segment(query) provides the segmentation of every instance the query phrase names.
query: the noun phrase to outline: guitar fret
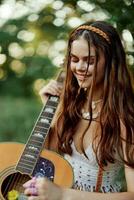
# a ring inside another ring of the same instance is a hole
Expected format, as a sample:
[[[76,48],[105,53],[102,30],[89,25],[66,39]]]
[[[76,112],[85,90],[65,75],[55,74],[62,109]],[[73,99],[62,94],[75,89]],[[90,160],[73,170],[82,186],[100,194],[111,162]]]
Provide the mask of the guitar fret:
[[[24,156],[27,155],[27,154],[24,155],[24,151],[23,154],[20,160],[21,162],[21,159],[28,161],[27,160],[29,161],[30,160],[31,162],[35,162],[36,158],[32,156],[33,157],[27,156]]]
[[[37,126],[36,126],[34,130],[34,132],[46,132],[46,129],[48,130],[49,127],[44,127],[46,128]]]
[[[32,145],[30,146],[34,145],[32,146],[39,148],[37,147],[41,148],[41,146],[38,142],[34,141],[32,141],[30,140],[28,144],[28,145]]]
[[[59,97],[57,96],[50,96],[49,99],[50,101],[57,102],[59,101]]]
[[[28,147],[24,150],[24,154],[29,155],[33,155],[34,156],[35,154],[37,157],[40,151],[40,148],[39,147],[37,148],[38,147],[35,148],[34,146],[33,149],[29,148]],[[32,150],[35,149],[37,150]]]
[[[52,113],[53,114],[56,108],[53,108],[49,106],[48,108],[48,106],[44,108],[43,112]]]
[[[34,131],[32,135],[37,134],[42,134],[45,138],[47,131],[48,133],[48,129],[46,129],[45,132],[38,131]]]
[[[51,113],[44,111],[42,114],[43,117],[46,117],[52,119],[53,117],[53,113]]]
[[[21,161],[24,162],[28,162],[32,164],[33,166],[34,162],[28,159],[28,160],[21,158],[20,163]]]
[[[48,121],[52,121],[52,118],[49,114],[48,112],[48,116],[43,115],[45,116],[42,115],[42,119],[41,117],[40,122],[43,122],[44,118],[50,120]]]
[[[52,109],[56,110],[57,104],[56,106],[54,105],[50,102],[50,104],[49,102],[46,106],[49,108],[53,108]]]
[[[36,126],[34,132],[32,133],[41,132],[39,133],[44,133],[45,134],[48,130],[49,127],[44,128],[42,127]]]
[[[39,151],[39,148],[38,148],[34,146],[29,145],[28,147],[27,145],[27,149],[33,151]]]
[[[23,163],[21,161],[21,159],[18,166],[24,166],[28,167],[26,166],[30,167],[31,170],[33,168],[33,164],[32,163],[30,164],[25,163],[27,162]]]
[[[43,136],[42,138],[40,137],[35,136],[37,135],[33,135],[32,138],[33,138],[32,141],[34,140],[35,142],[35,140],[40,143],[42,143],[44,140]]]
[[[26,169],[22,167],[16,167],[16,170],[29,175],[32,175],[32,171],[28,169]]]
[[[16,169],[17,170],[24,173],[29,174],[29,175],[32,174],[33,168],[32,170],[30,169],[19,166],[17,166]]]
[[[37,122],[40,122],[43,126],[45,123],[50,124],[52,120],[52,118],[50,119],[45,117],[44,119],[44,117],[40,117],[39,121]]]
[[[45,128],[42,126],[38,126],[38,124],[35,128],[35,131],[42,131],[46,129],[47,128],[49,128],[50,124],[46,124],[48,123],[44,124],[46,127]],[[38,121],[38,123],[39,123],[39,122]]]
[[[36,127],[45,129],[49,127],[50,127],[51,122],[48,118],[47,120],[49,121],[41,122],[43,121],[38,121],[38,122],[35,128],[36,128]]]
[[[57,96],[50,96],[49,101],[53,102],[58,103],[59,99],[59,97]]]
[[[43,138],[43,140],[45,135],[43,134],[40,133],[42,132],[34,132],[32,136],[33,138],[33,136],[37,138]]]
[[[31,142],[33,142],[40,145],[41,143],[42,145],[42,142],[32,139],[31,138]]]
[[[22,156],[25,158],[32,159],[33,161],[37,159],[38,155],[34,154],[33,155],[28,153],[29,152],[24,152],[26,153]],[[20,160],[21,162],[21,159]]]
[[[47,124],[51,125],[50,124],[52,120],[52,118],[46,117],[44,118],[43,116],[41,119],[40,117],[39,123],[43,124],[42,125],[42,126],[47,123]]]
[[[40,148],[39,147],[35,147],[31,145],[27,147],[26,147],[24,151],[25,154],[29,153],[30,154],[38,154],[40,152]]]

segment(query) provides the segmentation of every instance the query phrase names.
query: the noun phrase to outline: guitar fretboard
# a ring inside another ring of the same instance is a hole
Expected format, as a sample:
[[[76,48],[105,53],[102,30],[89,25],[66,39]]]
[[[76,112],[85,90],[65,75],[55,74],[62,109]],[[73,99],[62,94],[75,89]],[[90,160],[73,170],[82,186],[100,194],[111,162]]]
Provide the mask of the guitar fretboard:
[[[50,96],[47,101],[40,114],[30,136],[26,145],[25,146],[24,150],[16,167],[16,170],[27,174],[32,175],[34,169],[38,159],[41,151],[42,151],[45,141],[47,135],[49,131],[51,123],[57,107],[59,101],[59,97],[55,96]]]

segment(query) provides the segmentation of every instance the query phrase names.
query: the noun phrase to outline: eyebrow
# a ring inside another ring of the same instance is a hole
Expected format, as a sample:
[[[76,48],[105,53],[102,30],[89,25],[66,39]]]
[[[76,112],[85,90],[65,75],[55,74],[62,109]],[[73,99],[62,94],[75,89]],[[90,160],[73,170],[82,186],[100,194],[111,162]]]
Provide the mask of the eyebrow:
[[[79,58],[77,56],[71,53],[71,56],[73,56],[77,58]],[[95,57],[95,55],[90,55],[90,57]],[[84,56],[83,58],[86,59],[84,58],[88,58],[88,56]]]

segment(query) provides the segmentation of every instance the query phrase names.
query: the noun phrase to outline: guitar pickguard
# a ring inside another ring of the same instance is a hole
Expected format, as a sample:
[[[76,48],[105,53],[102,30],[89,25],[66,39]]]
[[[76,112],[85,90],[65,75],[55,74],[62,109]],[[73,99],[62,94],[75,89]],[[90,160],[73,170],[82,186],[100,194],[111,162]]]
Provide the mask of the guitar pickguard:
[[[54,170],[55,172],[54,166],[52,162],[44,158],[41,157],[39,158],[33,173],[32,176],[37,177],[46,177],[50,180],[53,181],[54,177]]]

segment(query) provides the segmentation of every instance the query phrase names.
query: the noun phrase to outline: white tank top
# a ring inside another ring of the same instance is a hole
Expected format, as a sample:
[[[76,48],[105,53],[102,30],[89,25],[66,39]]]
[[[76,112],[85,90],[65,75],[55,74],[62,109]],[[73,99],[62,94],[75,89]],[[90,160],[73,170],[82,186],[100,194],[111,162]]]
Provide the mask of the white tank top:
[[[95,192],[96,183],[97,179],[98,171],[98,165],[96,159],[95,154],[92,148],[92,145],[91,145],[87,148],[85,152],[88,157],[88,160],[84,155],[84,154],[79,153],[76,149],[74,143],[71,144],[73,152],[71,156],[67,154],[64,155],[65,159],[70,163],[73,168],[74,172],[74,181],[73,188],[75,189],[79,189],[84,191]],[[112,192],[119,192],[126,191],[126,185],[124,173],[124,168],[123,163],[120,162],[119,159],[113,164],[109,163],[107,167],[105,167],[105,171],[103,171],[103,176],[101,188],[101,192],[105,193]]]

